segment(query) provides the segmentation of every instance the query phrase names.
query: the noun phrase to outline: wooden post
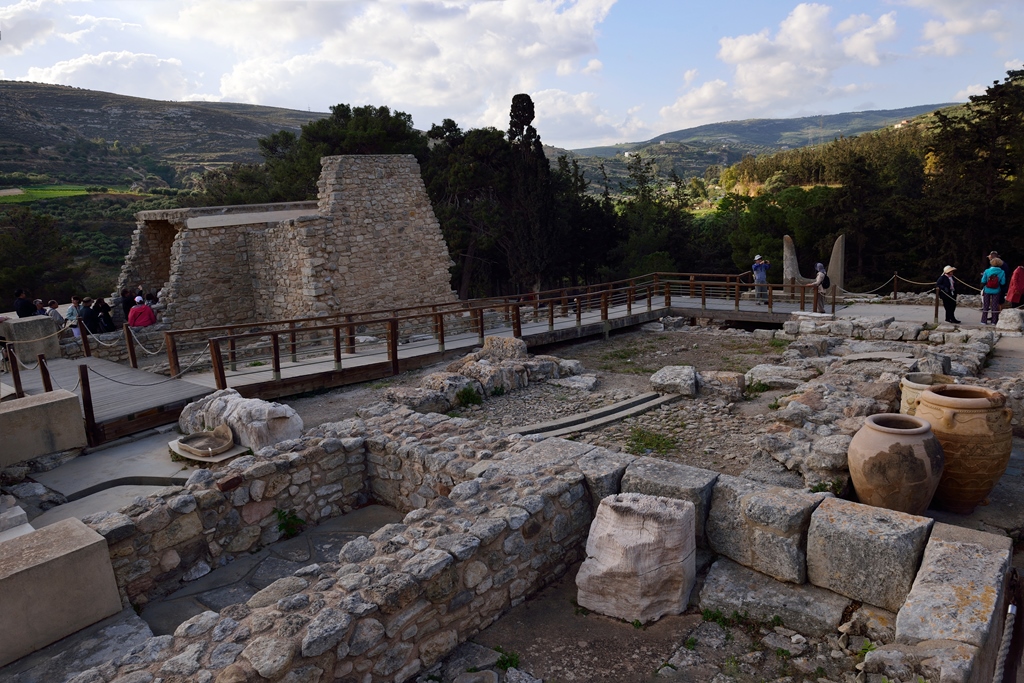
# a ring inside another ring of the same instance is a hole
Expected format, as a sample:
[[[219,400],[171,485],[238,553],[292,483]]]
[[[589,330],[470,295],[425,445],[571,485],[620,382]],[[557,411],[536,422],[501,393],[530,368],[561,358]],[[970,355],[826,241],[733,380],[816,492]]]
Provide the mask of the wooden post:
[[[351,323],[353,317],[350,313],[345,316],[346,323],[350,323],[346,327],[346,354],[355,355],[355,325]]]
[[[78,326],[83,347],[83,352],[86,357],[91,357],[91,350],[88,338],[89,332],[83,321],[79,319]]]
[[[237,370],[236,360],[237,360],[236,338],[233,336],[228,337],[228,353],[229,367],[233,372]]]
[[[215,380],[216,387],[219,391],[228,388],[226,382],[226,376],[224,370],[223,360],[221,356],[220,338],[211,338],[209,341],[210,345],[211,365]]]
[[[289,322],[289,340],[291,363],[297,363],[297,339],[295,329],[295,322]]]
[[[279,338],[277,332],[271,332],[272,352],[272,359],[273,379],[278,381],[281,377],[281,369],[280,346]]]
[[[807,288],[804,286],[800,286],[800,310],[805,312],[805,300],[806,292]]]
[[[646,288],[646,293],[647,311],[650,312],[652,311],[652,307],[653,289],[651,285]]]
[[[665,301],[664,304],[666,308],[671,308],[671,287],[670,282],[666,281],[664,287],[664,297]]]
[[[601,321],[607,321],[608,319],[609,301],[608,292],[602,292],[601,297]]]
[[[398,339],[399,335],[398,322],[397,318],[390,318],[388,322],[387,343],[388,341],[388,357],[391,363],[393,375],[399,375]]]
[[[45,354],[38,354],[37,361],[41,376],[41,378],[45,392],[52,392],[53,390],[50,374],[46,365]]]
[[[15,398],[23,398],[25,395],[20,376],[20,369],[18,365],[18,359],[14,344],[7,344],[8,356],[11,368],[12,379],[14,383],[15,393]]]
[[[738,277],[734,283],[735,289],[735,310],[738,311],[740,310],[740,283]]]
[[[522,338],[522,329],[520,309],[519,303],[512,303],[512,314],[513,334],[515,338]]]
[[[434,317],[434,324],[435,326],[438,344],[438,351],[442,353],[445,351],[445,337],[444,318],[443,313],[436,313]],[[506,308],[506,315],[507,313],[507,306]]]
[[[474,309],[477,321],[478,333],[478,341],[481,346],[484,344],[485,338],[485,326],[484,311],[483,307],[478,309]]]
[[[335,370],[342,370],[341,344],[341,327],[338,325],[334,325],[332,329],[334,358],[335,364]]]
[[[127,323],[124,323],[123,328],[123,333],[128,354],[130,365],[133,368],[137,369],[138,367],[133,337],[130,327]]]
[[[81,363],[78,367],[81,389],[81,394],[87,440],[88,446],[94,446],[98,445],[98,438],[93,405],[87,365]]]
[[[835,315],[836,301],[836,294],[837,286],[833,285],[831,288],[832,292],[831,311],[833,316]]]
[[[691,274],[689,277],[689,295],[692,299],[695,295],[695,275]]]
[[[934,323],[938,325],[939,317],[940,290],[937,286],[935,290],[934,311]]]
[[[767,302],[768,312],[771,313],[773,308],[773,286],[768,284],[768,298]]]
[[[898,299],[898,272],[894,271],[893,282],[893,298],[894,300]]]
[[[549,331],[554,331],[555,319],[555,305],[553,299],[549,301],[548,308],[548,327]]]
[[[630,284],[627,290],[627,316],[632,315],[632,308],[633,300],[635,296],[635,283],[630,280]]]
[[[176,377],[181,374],[178,360],[175,337],[171,332],[165,332],[165,342],[168,359],[169,370],[171,377]]]
[[[700,283],[701,297],[701,308],[703,312],[706,308],[706,283],[702,282]]]
[[[581,327],[582,317],[582,302],[579,296],[577,296],[574,301],[575,301],[575,309],[576,327],[579,328]]]

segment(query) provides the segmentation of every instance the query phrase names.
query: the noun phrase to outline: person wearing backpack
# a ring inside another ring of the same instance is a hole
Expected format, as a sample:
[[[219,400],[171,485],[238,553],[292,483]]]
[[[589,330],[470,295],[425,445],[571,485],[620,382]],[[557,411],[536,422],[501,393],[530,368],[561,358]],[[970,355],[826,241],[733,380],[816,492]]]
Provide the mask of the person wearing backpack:
[[[814,311],[823,313],[826,312],[826,296],[831,286],[830,280],[822,263],[816,263],[815,267],[816,271],[816,277],[814,282],[815,288],[814,287],[815,298]]]
[[[983,272],[981,278],[983,303],[981,325],[995,325],[998,321],[1002,289],[1006,282],[1005,272],[1002,268],[1003,262],[1000,258],[991,258],[990,267]]]

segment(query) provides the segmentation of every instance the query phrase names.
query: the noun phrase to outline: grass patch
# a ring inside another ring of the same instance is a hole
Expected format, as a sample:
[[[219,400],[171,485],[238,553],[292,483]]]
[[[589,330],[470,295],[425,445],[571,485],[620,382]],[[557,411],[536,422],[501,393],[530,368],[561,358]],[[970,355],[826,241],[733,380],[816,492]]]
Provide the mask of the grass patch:
[[[463,406],[476,405],[482,405],[483,399],[473,387],[465,387],[456,393],[456,400],[458,404]]]
[[[791,342],[788,340],[773,338],[768,343],[770,347],[777,349],[784,349],[788,347]]]
[[[500,646],[496,646],[493,650],[498,651],[500,655],[495,665],[500,669],[505,670],[512,668],[518,668],[520,663],[520,655],[512,651],[507,651]]]
[[[751,396],[759,395],[772,388],[766,383],[760,381],[756,381],[747,386],[746,393]]]
[[[293,511],[274,508],[273,511],[278,521],[277,527],[284,538],[291,538],[297,535],[304,529],[306,522],[302,519]]]
[[[80,196],[88,194],[85,186],[71,185],[45,185],[22,188],[23,194],[0,196],[0,204],[15,204],[30,203],[39,200],[52,199],[75,196]]]
[[[832,481],[820,482],[810,488],[810,492],[815,493],[823,492],[824,493],[832,493],[837,496],[840,496],[845,486],[844,482],[839,479],[833,479]]]
[[[655,452],[664,455],[670,450],[676,447],[677,443],[675,438],[661,434],[643,428],[635,427],[630,430],[630,436],[626,446],[630,453],[637,455],[642,455],[647,452]]]

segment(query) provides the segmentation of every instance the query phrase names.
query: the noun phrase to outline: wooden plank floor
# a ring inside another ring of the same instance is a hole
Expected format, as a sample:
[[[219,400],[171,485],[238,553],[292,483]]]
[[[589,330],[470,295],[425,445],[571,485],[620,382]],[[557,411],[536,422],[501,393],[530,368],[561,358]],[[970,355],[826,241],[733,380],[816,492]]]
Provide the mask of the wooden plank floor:
[[[211,389],[203,385],[180,379],[173,379],[110,361],[90,357],[73,360],[65,359],[52,359],[47,362],[54,389],[62,388],[75,392],[81,400],[78,365],[85,364],[90,368],[89,379],[96,422],[103,423],[125,418],[169,405],[192,400],[211,393]],[[43,393],[42,379],[39,370],[22,370],[21,375],[24,392],[30,395]]]

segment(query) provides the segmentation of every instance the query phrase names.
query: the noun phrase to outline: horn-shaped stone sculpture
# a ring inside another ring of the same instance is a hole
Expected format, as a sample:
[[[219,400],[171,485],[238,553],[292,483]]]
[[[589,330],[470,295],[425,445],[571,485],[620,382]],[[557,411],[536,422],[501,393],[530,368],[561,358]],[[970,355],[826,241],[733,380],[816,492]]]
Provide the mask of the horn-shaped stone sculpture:
[[[813,278],[806,278],[801,276],[795,247],[792,238],[786,234],[783,238],[783,273],[784,283],[806,284],[813,282]],[[827,273],[831,283],[840,292],[844,291],[845,239],[845,235],[841,234],[835,241],[827,268]]]

